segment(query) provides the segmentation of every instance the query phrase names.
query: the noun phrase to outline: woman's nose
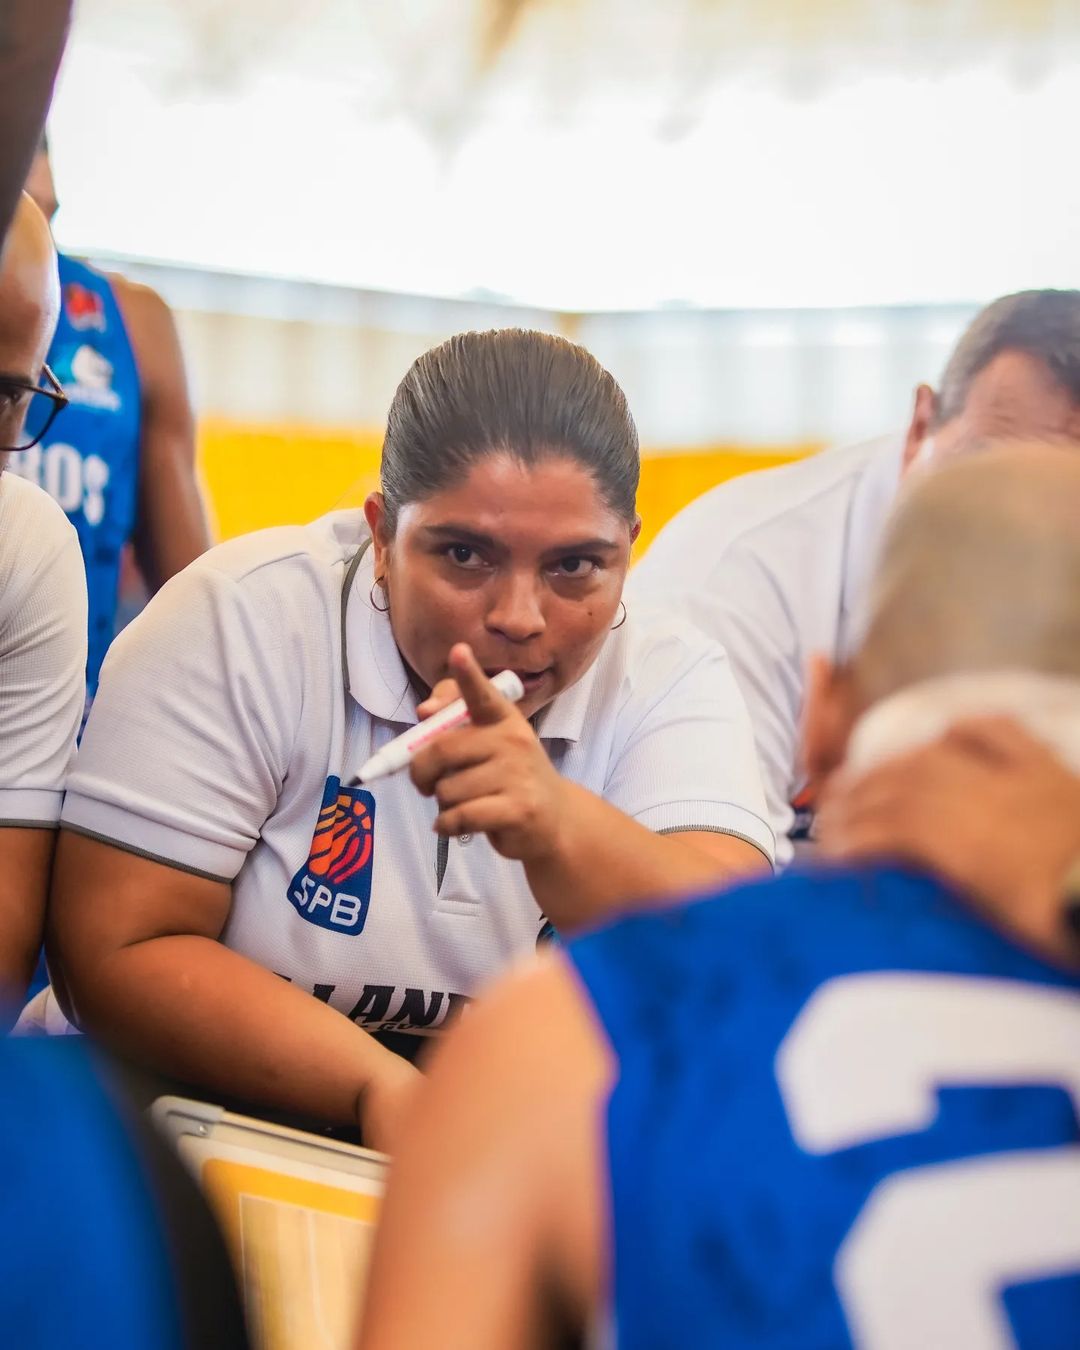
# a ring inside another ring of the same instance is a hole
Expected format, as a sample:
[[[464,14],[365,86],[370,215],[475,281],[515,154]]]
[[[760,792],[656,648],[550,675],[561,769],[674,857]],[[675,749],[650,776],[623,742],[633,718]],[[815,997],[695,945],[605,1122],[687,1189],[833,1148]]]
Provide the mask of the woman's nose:
[[[533,577],[508,577],[502,584],[496,586],[494,601],[489,610],[486,618],[487,628],[514,642],[524,642],[539,635],[546,627],[539,584]]]

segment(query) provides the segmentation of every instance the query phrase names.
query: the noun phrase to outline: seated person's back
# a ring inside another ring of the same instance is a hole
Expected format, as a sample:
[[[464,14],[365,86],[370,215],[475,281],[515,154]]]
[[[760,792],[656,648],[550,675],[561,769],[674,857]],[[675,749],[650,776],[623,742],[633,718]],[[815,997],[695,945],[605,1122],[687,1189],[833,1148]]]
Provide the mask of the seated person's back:
[[[367,1308],[363,1350],[412,1345],[438,1327],[448,1343],[539,1345],[554,1327],[605,1329],[620,1347],[684,1344],[769,1347],[1063,1347],[1075,1344],[1080,1318],[1080,968],[1067,931],[1028,929],[1021,914],[998,914],[996,927],[936,879],[881,863],[860,869],[811,871],[701,901],[672,914],[637,917],[571,943],[566,953],[502,986],[450,1039],[395,1165]],[[806,735],[807,759],[824,775],[841,763],[885,760],[969,711],[1015,714],[1080,770],[1080,460],[1064,451],[1029,447],[950,466],[913,490],[887,536],[864,642],[848,668],[817,668]],[[398,1273],[409,1240],[411,1302]]]
[[[744,889],[727,904],[704,900],[675,919],[651,917],[578,944],[572,955],[621,1068],[608,1119],[619,1346],[661,1346],[677,1327],[679,1343],[765,1347],[994,1346],[1003,1317],[1021,1347],[1074,1345],[1080,1310],[1080,1166],[1075,1149],[1080,1082],[1080,980],[1026,953],[930,878],[883,867],[833,875],[791,876],[776,885]],[[1074,1279],[1053,1287],[1064,1265]]]

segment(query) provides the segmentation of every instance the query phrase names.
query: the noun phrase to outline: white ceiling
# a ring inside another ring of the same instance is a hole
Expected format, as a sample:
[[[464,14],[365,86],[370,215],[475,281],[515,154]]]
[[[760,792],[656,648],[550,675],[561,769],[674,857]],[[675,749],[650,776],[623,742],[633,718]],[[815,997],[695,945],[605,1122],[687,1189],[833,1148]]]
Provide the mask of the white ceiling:
[[[81,0],[51,126],[63,207],[57,233],[68,246],[207,267],[434,294],[490,292],[559,309],[627,308],[677,303],[740,307],[979,300],[1021,285],[1074,283],[1080,184],[1070,153],[1080,110],[1080,6],[1068,0],[182,0]]]

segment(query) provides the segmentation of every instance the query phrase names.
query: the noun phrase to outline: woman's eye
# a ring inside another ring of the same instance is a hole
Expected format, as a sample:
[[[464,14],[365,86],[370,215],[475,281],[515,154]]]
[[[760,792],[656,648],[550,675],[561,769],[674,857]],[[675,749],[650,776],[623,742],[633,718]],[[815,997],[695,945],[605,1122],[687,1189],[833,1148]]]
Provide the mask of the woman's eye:
[[[581,578],[589,576],[596,571],[597,565],[594,560],[577,556],[571,556],[559,560],[555,565],[554,569],[558,575],[568,577]]]
[[[448,550],[448,557],[458,566],[465,568],[475,568],[483,565],[483,560],[477,551],[470,546],[460,544],[451,546]]]

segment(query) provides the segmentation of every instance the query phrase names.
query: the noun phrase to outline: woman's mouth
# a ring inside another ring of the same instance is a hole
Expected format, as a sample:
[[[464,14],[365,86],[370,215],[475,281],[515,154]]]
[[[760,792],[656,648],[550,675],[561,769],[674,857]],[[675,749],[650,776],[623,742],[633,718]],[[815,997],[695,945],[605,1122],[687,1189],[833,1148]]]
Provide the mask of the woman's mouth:
[[[494,667],[485,669],[485,673],[489,679],[503,669],[512,669],[521,681],[526,694],[530,694],[536,692],[553,672],[553,667],[548,667],[538,670],[530,670],[514,667]]]

